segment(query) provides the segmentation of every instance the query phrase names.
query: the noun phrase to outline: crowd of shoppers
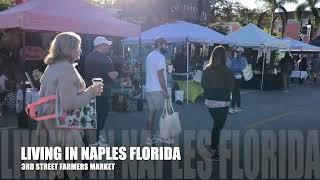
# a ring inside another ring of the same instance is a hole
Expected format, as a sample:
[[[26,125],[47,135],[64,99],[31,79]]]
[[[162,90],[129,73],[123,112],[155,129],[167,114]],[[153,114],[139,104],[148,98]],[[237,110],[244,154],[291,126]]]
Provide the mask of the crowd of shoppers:
[[[107,146],[107,141],[104,133],[100,133],[104,128],[106,120],[108,116],[111,91],[110,88],[114,81],[118,78],[119,74],[114,67],[109,53],[113,42],[104,37],[96,37],[93,42],[94,49],[86,58],[84,64],[84,78],[80,75],[72,63],[80,58],[81,50],[81,39],[79,35],[71,32],[65,32],[56,36],[51,45],[49,52],[44,61],[48,65],[41,79],[40,97],[44,97],[56,94],[60,101],[61,107],[57,107],[67,111],[74,110],[86,106],[92,99],[96,98],[97,127],[96,136],[97,142],[90,145],[94,146]],[[207,64],[205,65],[201,81],[201,84],[204,90],[205,104],[214,122],[211,135],[210,160],[219,160],[219,145],[220,133],[224,126],[228,113],[234,113],[242,111],[241,106],[241,102],[240,89],[243,78],[243,71],[248,65],[247,59],[243,56],[244,48],[240,47],[226,50],[223,46],[215,47]],[[149,147],[160,143],[173,144],[173,139],[164,139],[156,135],[154,126],[156,122],[157,116],[162,110],[166,100],[170,98],[167,85],[167,73],[166,60],[164,55],[168,44],[164,38],[157,38],[154,43],[154,50],[146,57],[146,98],[148,105],[148,114],[146,124],[146,129],[150,131],[150,136],[146,139],[146,143]],[[49,135],[51,145],[65,146],[70,144],[80,146],[85,144],[83,141],[84,135],[83,130],[69,129],[68,130],[57,128],[55,119],[38,122],[38,129],[46,130]],[[294,61],[290,54],[286,53],[280,64],[284,92],[288,92],[291,74],[294,68]],[[314,83],[317,81],[317,77],[320,71],[320,59],[318,55],[315,55],[312,60],[311,65]],[[48,102],[41,110],[38,114],[42,115],[54,113],[56,104]],[[309,67],[307,58],[301,58],[298,63],[300,71],[306,71]],[[101,78],[104,83],[96,84],[92,83],[93,78]],[[0,94],[5,89],[3,83],[0,83]]]

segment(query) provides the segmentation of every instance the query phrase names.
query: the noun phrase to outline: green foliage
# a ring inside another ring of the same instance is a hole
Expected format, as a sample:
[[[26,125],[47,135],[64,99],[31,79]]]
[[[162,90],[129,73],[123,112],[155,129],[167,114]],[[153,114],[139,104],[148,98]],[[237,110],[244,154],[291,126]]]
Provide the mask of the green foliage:
[[[227,25],[226,23],[218,22],[216,23],[212,23],[208,25],[208,27],[220,33],[225,35],[227,34],[229,30]]]
[[[320,13],[317,7],[316,6],[319,2],[320,4],[320,0],[305,0],[305,2],[296,7],[296,19],[302,22],[304,18],[310,18],[311,20],[312,25],[311,34],[311,39],[314,37],[315,33],[316,32],[317,32],[320,27]]]
[[[280,18],[282,22],[282,30],[283,28],[281,35],[283,37],[285,30],[287,24],[288,18],[287,10],[283,6],[287,3],[297,3],[297,0],[259,0],[260,2],[264,2],[267,8],[267,11],[264,13],[268,12],[271,16],[271,20],[269,21],[271,25],[270,29],[270,33],[273,35],[274,35],[273,30],[274,32],[275,23],[278,18]],[[276,8],[277,9],[281,9],[282,13],[275,13]],[[260,17],[259,20],[260,22],[262,17]]]
[[[238,22],[242,25],[245,25],[249,23],[257,23],[259,16],[261,12],[257,9],[249,9],[238,2],[230,0],[209,0],[209,1],[211,8],[212,22],[210,23],[227,22]]]
[[[248,9],[248,8],[241,5],[237,6],[236,5],[235,13],[236,11],[236,17],[235,15],[234,21],[238,22],[243,26],[248,25],[246,24],[252,23],[256,24],[258,23],[259,15],[260,14],[259,10],[255,9]]]
[[[9,0],[0,0],[0,11],[2,11],[8,9],[11,5],[11,1]]]

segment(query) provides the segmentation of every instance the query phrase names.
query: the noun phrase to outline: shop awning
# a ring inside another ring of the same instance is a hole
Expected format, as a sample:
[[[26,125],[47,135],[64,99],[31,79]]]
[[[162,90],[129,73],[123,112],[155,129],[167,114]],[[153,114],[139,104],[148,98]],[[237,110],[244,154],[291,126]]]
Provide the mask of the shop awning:
[[[213,43],[220,44],[230,44],[233,42],[225,36],[215,31],[203,26],[182,21],[177,21],[177,22],[165,24],[148,30],[140,34],[142,44],[152,44],[157,38],[161,37],[166,39],[170,43],[186,42],[187,40],[190,42],[200,43],[215,44]],[[123,41],[124,44],[139,44],[139,37],[131,37],[124,40]]]
[[[56,31],[58,32],[69,31],[86,34],[93,34],[109,36],[128,37],[137,35],[140,31],[140,26],[113,17],[107,13],[105,9],[90,4],[85,0],[30,0],[26,2],[15,6],[7,10],[0,12],[0,29],[15,28],[19,28],[31,30]]]

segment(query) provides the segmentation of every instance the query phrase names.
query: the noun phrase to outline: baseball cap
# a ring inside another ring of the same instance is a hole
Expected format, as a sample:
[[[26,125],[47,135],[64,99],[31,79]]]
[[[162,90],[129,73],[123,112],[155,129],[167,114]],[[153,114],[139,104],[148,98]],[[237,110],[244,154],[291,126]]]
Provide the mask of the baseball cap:
[[[111,46],[112,45],[112,41],[110,41],[106,38],[101,36],[99,36],[95,38],[93,43],[95,47],[96,46],[101,45],[101,44],[105,44]]]
[[[235,51],[240,52],[244,52],[244,48],[242,47],[237,47],[236,46]]]

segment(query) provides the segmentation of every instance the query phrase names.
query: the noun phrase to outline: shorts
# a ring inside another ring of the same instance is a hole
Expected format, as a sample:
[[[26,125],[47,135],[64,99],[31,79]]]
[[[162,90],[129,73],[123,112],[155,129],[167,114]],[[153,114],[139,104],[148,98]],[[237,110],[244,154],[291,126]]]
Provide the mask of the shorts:
[[[146,92],[146,97],[148,104],[148,108],[150,111],[161,110],[163,109],[165,102],[165,100],[164,95],[162,91],[156,91],[152,92]]]

